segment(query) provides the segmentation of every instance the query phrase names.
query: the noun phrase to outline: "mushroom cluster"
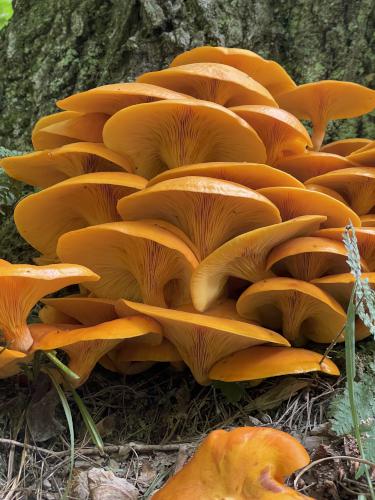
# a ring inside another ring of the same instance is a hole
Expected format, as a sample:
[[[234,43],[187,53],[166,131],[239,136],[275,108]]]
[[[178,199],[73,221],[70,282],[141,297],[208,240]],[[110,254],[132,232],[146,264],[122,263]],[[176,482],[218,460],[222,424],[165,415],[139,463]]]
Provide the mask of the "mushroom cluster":
[[[74,94],[56,103],[62,111],[39,119],[32,133],[35,152],[2,160],[1,165],[10,176],[36,187],[36,192],[19,201],[13,217],[20,233],[40,254],[35,263],[45,265],[35,271],[63,265],[82,266],[93,271],[90,280],[82,276],[79,295],[45,300],[40,315],[44,325],[37,325],[18,346],[25,355],[35,349],[62,349],[69,355],[71,368],[79,372],[82,384],[97,361],[114,372],[136,374],[161,361],[177,367],[187,365],[200,385],[216,380],[229,381],[255,380],[287,374],[319,371],[336,376],[339,370],[329,358],[321,362],[321,354],[302,348],[307,342],[330,343],[344,327],[352,280],[341,235],[350,220],[356,229],[364,272],[371,283],[375,283],[375,141],[353,138],[322,145],[328,121],[353,117],[372,111],[375,106],[375,92],[358,84],[328,80],[297,86],[282,67],[247,50],[217,47],[200,47],[177,56],[168,69],[142,74],[135,82],[113,84]],[[369,335],[358,319],[358,339]],[[299,119],[311,120],[312,138]]]

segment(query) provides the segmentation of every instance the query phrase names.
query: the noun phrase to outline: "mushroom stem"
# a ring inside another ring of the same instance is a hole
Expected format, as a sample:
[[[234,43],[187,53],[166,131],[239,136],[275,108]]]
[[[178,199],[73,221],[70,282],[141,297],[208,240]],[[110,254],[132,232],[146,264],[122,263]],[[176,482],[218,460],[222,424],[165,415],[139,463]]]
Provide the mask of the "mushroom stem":
[[[313,150],[319,152],[324,139],[326,130],[326,122],[321,122],[319,123],[315,123],[313,127],[313,131],[311,139],[312,139],[313,146]]]
[[[22,324],[22,325],[11,327],[13,328],[1,328],[2,335],[11,349],[22,352],[28,352],[34,342],[27,324]]]

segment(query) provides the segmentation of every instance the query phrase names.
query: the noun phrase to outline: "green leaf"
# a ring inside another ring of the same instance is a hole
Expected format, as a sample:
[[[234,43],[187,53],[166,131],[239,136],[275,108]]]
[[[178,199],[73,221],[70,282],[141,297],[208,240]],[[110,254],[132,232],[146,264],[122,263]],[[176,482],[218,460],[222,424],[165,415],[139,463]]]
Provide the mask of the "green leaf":
[[[0,0],[0,29],[1,29],[6,25],[13,14],[12,1],[10,0]]]

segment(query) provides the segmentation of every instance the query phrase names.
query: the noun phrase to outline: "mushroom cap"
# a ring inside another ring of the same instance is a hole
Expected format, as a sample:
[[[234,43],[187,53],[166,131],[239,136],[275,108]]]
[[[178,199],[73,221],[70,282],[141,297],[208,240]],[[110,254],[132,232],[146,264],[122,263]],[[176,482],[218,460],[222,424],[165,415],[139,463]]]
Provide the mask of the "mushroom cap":
[[[211,379],[230,382],[237,381],[255,380],[285,375],[306,373],[315,371],[319,371],[331,375],[339,375],[339,370],[331,360],[327,358],[321,363],[322,358],[322,354],[300,348],[294,348],[263,346],[256,346],[235,353],[221,360],[213,366],[210,372]]]
[[[209,383],[208,372],[215,362],[229,354],[252,345],[267,343],[279,345],[289,344],[283,337],[267,329],[241,321],[236,313],[234,303],[228,302],[220,305],[205,315],[194,312],[192,307],[186,307],[182,310],[166,309],[143,304],[125,301],[126,305],[134,309],[137,313],[146,315],[159,322],[162,326],[164,335],[177,349],[181,357],[188,366],[197,382],[203,385]],[[121,315],[121,308],[117,312]]]
[[[182,65],[203,62],[209,62],[225,64],[233,67],[245,73],[257,81],[266,88],[274,96],[297,87],[296,85],[287,73],[284,68],[274,61],[263,59],[262,57],[251,51],[243,49],[219,47],[202,46],[183,53],[174,58],[170,66],[174,67]]]
[[[354,162],[358,163],[362,165],[371,167],[375,165],[375,141],[371,141],[370,143],[355,151],[348,156],[348,159]]]
[[[149,221],[135,221],[104,224],[75,231],[63,235],[59,240],[57,252],[62,261],[85,262],[90,268],[100,270],[101,277],[96,287],[91,287],[89,283],[87,288],[97,296],[111,299],[128,298],[135,301],[142,301],[161,306],[178,304],[190,302],[189,284],[193,270],[198,265],[198,261],[188,245],[174,234],[166,229]]]
[[[10,349],[2,348],[0,352],[0,379],[4,379],[15,375],[21,371],[21,365],[29,362],[32,360],[32,356],[19,351]]]
[[[267,89],[255,80],[243,72],[229,65],[212,62],[198,63],[180,65],[162,70],[146,73],[137,78],[137,82],[154,84],[180,92],[191,96],[195,98],[211,101],[226,107],[234,106],[244,104],[261,104],[278,107],[277,103]]]
[[[336,199],[320,192],[287,187],[271,187],[269,188],[263,188],[257,191],[270,200],[279,210],[283,221],[303,215],[323,215],[327,217],[326,221],[322,227],[335,227],[347,225],[350,220],[354,226],[361,226],[361,221],[357,214],[347,206]]]
[[[73,284],[98,280],[99,276],[87,268],[78,265],[62,264],[43,266],[37,266],[22,264],[11,264],[5,261],[0,261],[0,327],[6,340],[13,349],[26,352],[32,344],[33,340],[26,322],[28,314],[37,302],[46,295]]]
[[[153,500],[189,500],[193,498],[197,500],[220,499],[247,500],[253,499],[266,500],[277,499],[294,500],[312,499],[297,492],[283,483],[286,477],[297,470],[307,465],[310,461],[308,454],[302,445],[294,438],[288,434],[271,428],[253,427],[241,427],[230,431],[218,430],[211,432],[199,447],[192,459],[153,496]]]
[[[366,263],[369,270],[371,271],[375,271],[375,228],[361,227],[363,228],[356,228],[355,233],[360,254]],[[342,242],[343,238],[343,234],[345,229],[343,226],[339,228],[328,228],[319,230],[313,235],[321,237],[327,238]]]
[[[283,158],[279,160],[275,163],[274,167],[290,174],[302,182],[304,182],[311,178],[336,170],[349,168],[357,166],[347,158],[335,154],[311,151],[307,153]]]
[[[342,170],[338,170],[321,175],[308,180],[305,184],[313,183],[321,185],[334,190],[342,195],[352,209],[359,215],[365,215],[375,209],[375,168],[367,167],[356,167]]]
[[[103,142],[102,134],[104,125],[108,119],[108,115],[101,113],[93,113],[85,114],[70,112],[57,113],[59,119],[50,120],[49,124],[47,120],[42,124],[37,123],[32,132],[32,141],[33,145],[36,150],[57,148],[66,144],[81,141],[99,143]],[[73,117],[70,113],[74,113]]]
[[[350,270],[347,261],[347,252],[344,243],[327,238],[312,236],[294,238],[280,244],[272,249],[267,258],[267,270],[271,271],[278,276],[291,277],[301,280],[310,281],[316,278],[329,274],[334,274],[347,272]],[[361,258],[361,264],[364,271],[368,270],[367,264]]]
[[[105,171],[131,171],[130,164],[126,158],[106,148],[104,144],[84,142],[77,142],[62,146],[56,149],[39,151],[20,156],[14,156],[6,158],[0,161],[0,165],[7,173],[11,177],[34,186],[45,188],[71,177],[89,173]]]
[[[321,149],[322,152],[334,154],[342,156],[347,156],[357,150],[371,143],[371,139],[361,138],[350,138],[346,139],[334,141],[323,146]]]
[[[340,303],[345,310],[347,309],[355,282],[355,277],[350,273],[349,272],[322,277],[312,280],[312,283],[334,298],[338,302]],[[374,271],[369,273],[362,273],[360,278],[368,280],[371,288],[375,288],[375,275]]]
[[[327,195],[331,197],[336,199],[342,203],[347,204],[347,203],[343,197],[338,193],[332,189],[317,184],[309,183],[310,184],[306,184],[306,188],[311,191],[316,191]]]
[[[213,304],[223,293],[230,276],[253,282],[269,276],[266,269],[267,256],[273,247],[293,237],[308,235],[316,230],[327,219],[322,216],[303,216],[288,221],[257,229],[240,235],[232,239],[213,252],[201,262],[194,272],[191,281],[191,293],[194,306],[197,310],[203,312]]]
[[[74,94],[56,102],[57,106],[62,109],[85,113],[104,113],[108,115],[112,115],[123,108],[137,104],[172,99],[181,99],[189,97],[169,89],[145,83],[126,82],[122,82],[98,87],[82,92]]]
[[[342,329],[346,321],[346,314],[342,307],[330,296],[311,283],[290,278],[271,278],[260,281],[250,286],[239,298],[237,304],[237,311],[243,317],[267,328],[281,332],[293,345],[303,345],[308,339],[320,343],[330,343]]]
[[[267,163],[272,165],[279,159],[288,156],[304,153],[307,146],[313,147],[309,134],[300,121],[293,115],[282,109],[263,105],[243,105],[230,108],[231,110],[246,121],[257,133],[266,147],[267,155]]]
[[[14,212],[14,219],[18,230],[22,237],[43,254],[54,257],[58,238],[63,234],[69,231],[92,225],[113,221],[120,220],[116,207],[118,200],[127,195],[145,187],[146,180],[134,174],[115,172],[98,172],[74,177],[54,185],[44,190],[30,195],[22,199],[17,205]],[[78,201],[72,203],[73,199]]]
[[[360,218],[362,227],[366,227],[375,228],[375,214],[373,213],[371,214],[362,215]]]
[[[324,80],[305,84],[299,86],[278,96],[277,100],[281,108],[285,109],[299,118],[310,120],[314,123],[322,121],[326,122],[330,120],[356,117],[372,111],[375,106],[375,91],[356,83],[332,80]]]
[[[136,220],[154,217],[171,223],[180,228],[198,248],[199,258],[204,258],[226,241],[241,233],[260,227],[269,225],[280,221],[280,216],[276,207],[264,197],[252,190],[238,184],[227,181],[204,177],[192,176],[167,180],[147,188],[140,192],[121,199],[118,204],[118,210],[124,220]]]
[[[166,170],[149,181],[147,187],[166,180],[189,176],[209,177],[234,182],[255,190],[263,187],[278,186],[287,186],[304,188],[303,184],[292,176],[268,165],[256,163],[247,163],[243,162],[239,163],[223,162],[209,162],[205,163],[188,165]]]
[[[124,155],[131,160],[134,171],[149,179],[167,169],[189,164],[214,161],[242,161],[263,163],[266,158],[265,147],[255,131],[243,120],[227,109],[211,102],[185,99],[187,100],[169,100],[131,106],[118,112],[109,119],[104,128],[103,135],[105,145],[112,150]]]

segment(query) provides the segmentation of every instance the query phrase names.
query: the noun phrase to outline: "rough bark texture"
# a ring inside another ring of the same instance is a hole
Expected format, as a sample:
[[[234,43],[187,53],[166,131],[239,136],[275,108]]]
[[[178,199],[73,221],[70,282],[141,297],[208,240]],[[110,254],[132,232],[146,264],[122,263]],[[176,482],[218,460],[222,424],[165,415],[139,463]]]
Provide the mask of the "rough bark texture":
[[[374,0],[79,0],[14,0],[14,16],[10,23],[0,34],[0,113],[0,144],[11,149],[24,149],[29,146],[30,128],[37,118],[54,110],[54,101],[77,91],[106,83],[130,80],[139,73],[163,67],[178,53],[195,46],[206,44],[248,48],[283,64],[298,83],[327,78],[348,80],[371,86],[374,75]],[[330,130],[330,137],[374,136],[374,126],[369,116],[361,119],[335,123]]]

